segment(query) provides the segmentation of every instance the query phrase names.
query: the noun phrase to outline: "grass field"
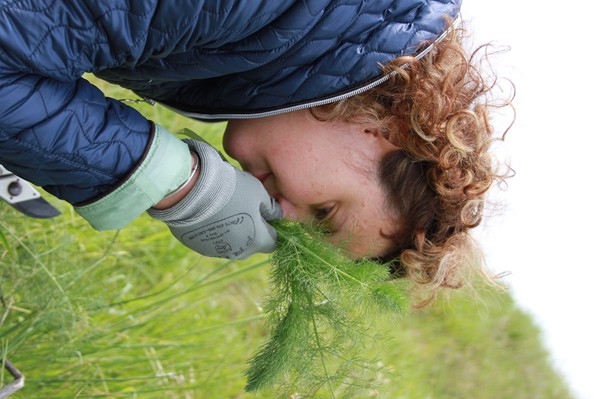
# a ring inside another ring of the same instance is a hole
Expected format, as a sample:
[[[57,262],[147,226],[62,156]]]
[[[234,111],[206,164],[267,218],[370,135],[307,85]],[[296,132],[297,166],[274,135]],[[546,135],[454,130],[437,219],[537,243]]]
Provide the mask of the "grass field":
[[[26,387],[11,398],[246,398],[329,397],[437,399],[463,398],[492,399],[567,399],[571,396],[561,377],[555,372],[540,341],[539,330],[506,293],[483,288],[477,297],[458,292],[426,309],[380,320],[373,329],[380,338],[365,343],[364,357],[375,360],[374,366],[349,375],[337,384],[333,394],[325,388],[304,396],[280,386],[250,394],[244,392],[246,364],[268,336],[260,304],[268,291],[269,258],[260,254],[247,261],[235,262],[205,258],[186,249],[173,238],[166,227],[144,215],[120,232],[95,232],[64,203],[46,197],[64,213],[51,220],[28,219],[1,202],[0,235],[0,351],[26,375]],[[147,116],[175,132],[187,126],[218,146],[223,124],[209,125],[193,122],[155,106],[135,105]],[[101,87],[113,98],[134,98],[128,92],[105,85]],[[0,386],[11,381],[8,373],[1,372]]]

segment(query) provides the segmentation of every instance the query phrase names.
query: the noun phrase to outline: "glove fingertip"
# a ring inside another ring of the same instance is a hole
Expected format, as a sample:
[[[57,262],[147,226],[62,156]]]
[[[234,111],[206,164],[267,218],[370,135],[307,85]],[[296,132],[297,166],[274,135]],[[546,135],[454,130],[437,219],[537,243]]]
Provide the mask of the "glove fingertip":
[[[260,205],[261,216],[267,221],[272,221],[280,219],[283,217],[283,211],[281,207],[277,201],[273,198],[269,196],[270,202],[266,204],[264,203]]]

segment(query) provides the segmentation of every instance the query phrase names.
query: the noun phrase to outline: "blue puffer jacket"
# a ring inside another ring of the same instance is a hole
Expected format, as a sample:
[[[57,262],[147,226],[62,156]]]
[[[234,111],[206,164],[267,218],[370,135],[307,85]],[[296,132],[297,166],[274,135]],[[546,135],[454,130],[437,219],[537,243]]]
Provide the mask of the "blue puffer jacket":
[[[78,0],[0,0],[0,164],[57,196],[75,204],[96,199],[117,188],[153,154],[151,142],[160,140],[153,125],[133,109],[104,95],[80,76],[86,72],[93,72],[103,79],[131,89],[144,98],[150,98],[190,116],[221,119],[264,115],[273,110],[313,104],[315,100],[330,101],[381,78],[379,65],[401,55],[414,54],[418,45],[425,40],[435,40],[444,30],[448,18],[457,17],[461,0],[204,0]]]

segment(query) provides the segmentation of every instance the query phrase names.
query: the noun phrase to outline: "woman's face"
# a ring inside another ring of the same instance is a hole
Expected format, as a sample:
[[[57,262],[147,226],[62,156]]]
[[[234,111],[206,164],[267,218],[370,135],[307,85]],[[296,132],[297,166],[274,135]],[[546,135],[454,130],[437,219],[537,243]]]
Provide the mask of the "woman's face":
[[[397,148],[374,130],[362,125],[339,122],[323,122],[316,120],[308,110],[301,110],[270,117],[229,121],[224,136],[224,150],[239,162],[242,167],[261,181],[269,194],[275,198],[283,209],[284,217],[296,221],[308,222],[315,219],[323,222],[330,232],[330,241],[360,257],[383,255],[391,245],[391,241],[382,237],[380,233],[390,233],[396,229],[392,213],[387,209],[385,192],[378,179],[378,165],[384,155]]]

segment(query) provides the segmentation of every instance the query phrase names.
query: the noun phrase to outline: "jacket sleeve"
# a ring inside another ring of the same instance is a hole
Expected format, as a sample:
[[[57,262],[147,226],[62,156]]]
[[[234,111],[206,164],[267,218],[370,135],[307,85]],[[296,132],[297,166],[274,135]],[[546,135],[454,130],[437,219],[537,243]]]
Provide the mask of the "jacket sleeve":
[[[4,1],[0,6],[0,163],[18,175],[42,187],[54,195],[80,207],[76,208],[96,229],[121,228],[161,199],[185,180],[189,174],[191,160],[187,146],[173,135],[148,121],[135,110],[103,95],[100,91],[81,77],[83,73],[119,66],[132,66],[159,51],[167,51],[157,41],[156,48],[147,48],[148,25],[156,9],[152,1],[69,2],[60,0]]]

